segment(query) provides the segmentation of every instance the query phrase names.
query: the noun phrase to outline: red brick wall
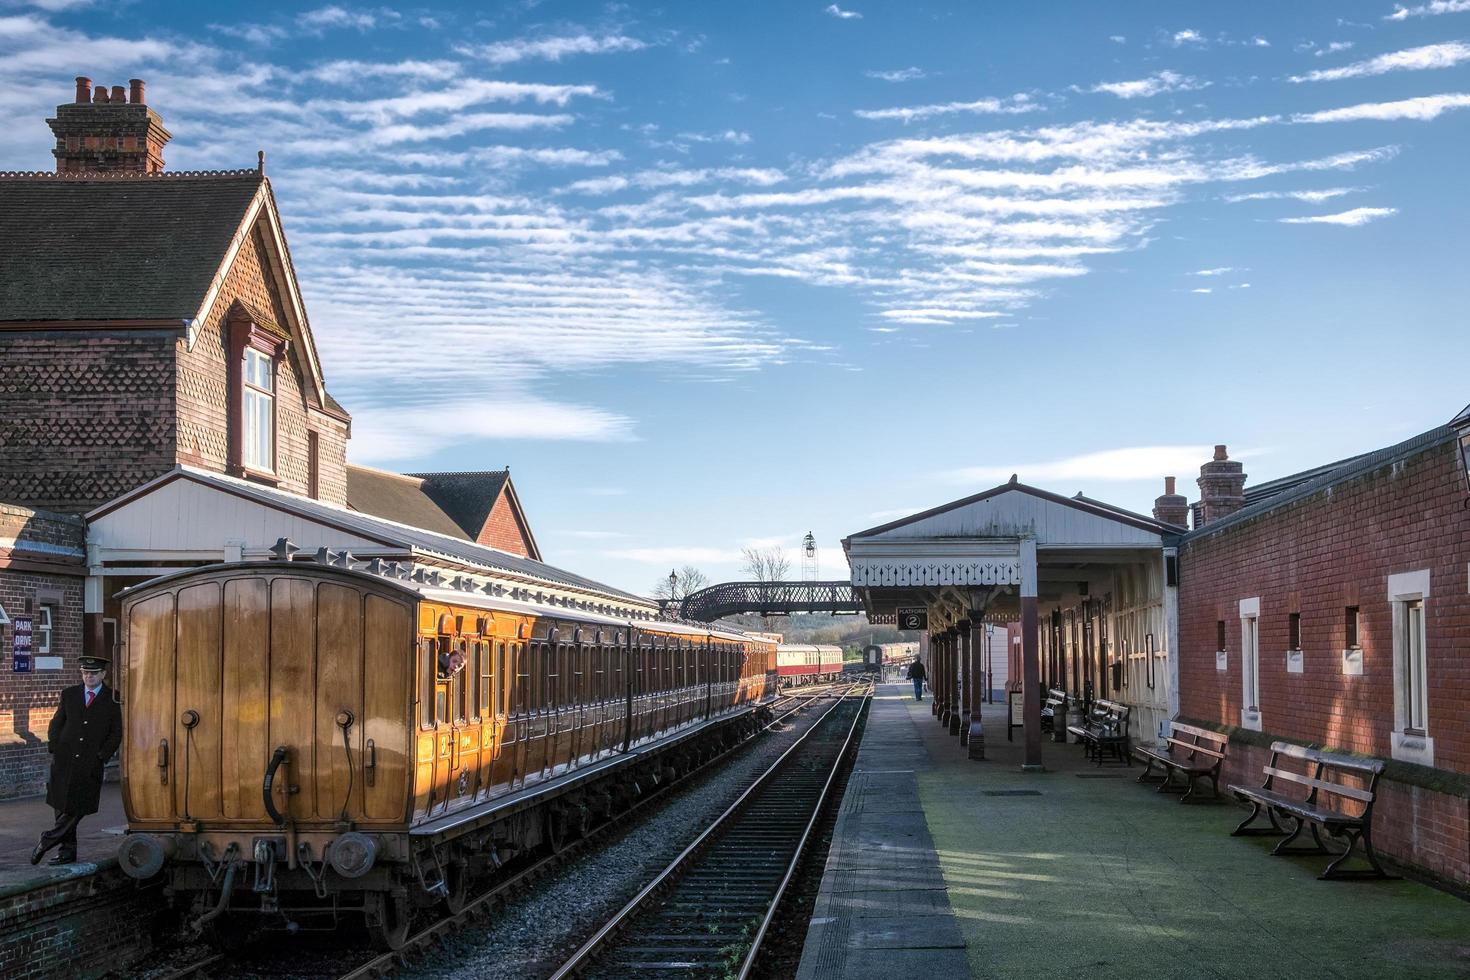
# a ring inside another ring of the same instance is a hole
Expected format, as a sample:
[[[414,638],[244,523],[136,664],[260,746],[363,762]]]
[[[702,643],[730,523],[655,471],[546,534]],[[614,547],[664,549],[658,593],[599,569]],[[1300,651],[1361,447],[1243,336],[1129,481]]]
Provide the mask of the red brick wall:
[[[140,887],[117,868],[114,860],[108,860],[96,874],[60,879],[49,885],[0,898],[0,932],[6,939],[0,946],[0,976],[18,980],[66,977],[74,980],[121,975],[153,949],[153,934],[161,932],[167,903],[158,885]]]
[[[49,757],[46,751],[47,728],[62,688],[80,682],[77,659],[81,652],[83,624],[82,577],[8,568],[8,559],[0,559],[0,604],[11,618],[35,614],[35,608],[43,598],[54,599],[50,656],[62,656],[62,669],[17,673],[12,670],[14,625],[0,626],[0,800],[43,792],[49,771]],[[26,509],[0,504],[0,548],[8,549],[16,561],[43,555],[26,549],[26,543],[36,542],[79,550],[83,547],[82,522],[75,518],[58,519]]]
[[[172,468],[175,462],[173,348],[180,331],[135,331],[106,333],[91,331],[15,332],[0,332],[0,500],[66,513],[82,513]]]
[[[229,460],[228,385],[231,381],[225,320],[234,301],[240,299],[283,324],[288,322],[277,286],[262,259],[265,247],[258,229],[242,245],[213,308],[198,330],[192,351],[179,347],[177,384],[179,394],[177,440],[181,461],[218,472],[226,472]],[[310,410],[304,390],[310,383],[302,353],[292,344],[277,376],[277,463],[281,489],[300,494],[308,494],[308,428],[319,432],[319,481],[321,500],[345,506],[346,482],[346,423]]]
[[[1180,713],[1186,717],[1239,726],[1242,676],[1239,600],[1259,596],[1260,721],[1266,734],[1390,759],[1394,711],[1392,608],[1387,596],[1388,575],[1428,568],[1432,582],[1425,606],[1429,689],[1428,734],[1434,741],[1434,767],[1470,774],[1470,582],[1470,517],[1462,472],[1452,443],[1447,442],[1252,519],[1186,540],[1180,548]],[[1423,867],[1441,867],[1465,880],[1470,841],[1464,800],[1392,782],[1382,824],[1387,828],[1397,811],[1408,821],[1394,853]],[[1363,651],[1363,675],[1342,674],[1346,606],[1359,607],[1359,638]],[[1287,673],[1288,613],[1300,612],[1304,672]],[[1216,623],[1225,621],[1228,670],[1215,670]],[[1259,780],[1259,761],[1248,780]]]
[[[510,501],[509,494],[503,491],[498,497],[477,538],[477,543],[517,554],[529,558],[531,553],[529,540],[516,515]]]

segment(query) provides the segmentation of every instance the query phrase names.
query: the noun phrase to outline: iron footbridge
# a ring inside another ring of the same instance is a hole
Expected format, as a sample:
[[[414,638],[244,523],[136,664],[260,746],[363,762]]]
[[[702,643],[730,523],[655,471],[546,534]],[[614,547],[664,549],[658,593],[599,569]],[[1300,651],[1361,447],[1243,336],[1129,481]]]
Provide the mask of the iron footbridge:
[[[755,613],[768,616],[798,613],[863,613],[864,605],[849,581],[801,582],[782,581],[768,582],[751,581],[722,583],[689,594],[680,602],[680,615],[686,619],[701,622],[711,622],[726,616],[741,613]]]

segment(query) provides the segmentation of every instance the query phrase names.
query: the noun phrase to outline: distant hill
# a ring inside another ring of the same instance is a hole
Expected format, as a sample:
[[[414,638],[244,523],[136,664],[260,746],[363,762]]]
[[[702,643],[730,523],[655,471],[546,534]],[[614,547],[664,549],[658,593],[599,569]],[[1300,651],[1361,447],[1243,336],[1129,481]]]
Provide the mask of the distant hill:
[[[749,629],[768,630],[783,634],[785,642],[838,645],[848,649],[858,649],[870,643],[883,643],[918,640],[920,634],[915,631],[900,631],[891,626],[873,626],[863,616],[818,614],[800,614],[787,617],[770,617],[763,626],[762,617],[754,615],[735,616],[730,619]]]

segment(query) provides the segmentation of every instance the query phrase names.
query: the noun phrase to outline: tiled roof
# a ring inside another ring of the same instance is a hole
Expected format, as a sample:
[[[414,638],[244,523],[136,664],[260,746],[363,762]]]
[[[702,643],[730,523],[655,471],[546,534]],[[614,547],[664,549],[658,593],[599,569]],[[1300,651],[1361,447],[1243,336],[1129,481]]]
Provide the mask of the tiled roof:
[[[469,541],[469,535],[424,492],[424,479],[374,469],[348,463],[346,503],[353,510]]]
[[[423,492],[473,540],[483,527],[509,476],[509,470],[491,471],[424,473],[406,474],[423,480]]]
[[[185,319],[197,311],[263,177],[255,170],[208,174],[108,175],[0,174],[0,320]]]
[[[1371,472],[1381,467],[1419,454],[1434,446],[1455,440],[1455,430],[1448,425],[1437,427],[1393,445],[1273,482],[1289,484],[1289,488],[1270,496],[1259,497],[1234,513],[1211,522],[1184,535],[1181,540],[1187,542],[1208,536],[1300,499],[1310,496],[1324,489]],[[1303,480],[1296,479],[1304,475],[1310,478]]]

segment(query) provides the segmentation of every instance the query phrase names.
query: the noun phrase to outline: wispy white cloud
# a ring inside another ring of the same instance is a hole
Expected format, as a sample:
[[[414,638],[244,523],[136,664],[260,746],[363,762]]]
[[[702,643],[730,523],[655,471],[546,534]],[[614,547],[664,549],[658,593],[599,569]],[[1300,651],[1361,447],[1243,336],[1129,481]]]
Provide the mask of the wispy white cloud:
[[[1156,480],[1158,476],[1194,472],[1204,462],[1212,458],[1213,447],[1201,445],[1163,445],[1119,448],[1047,461],[967,467],[948,471],[941,474],[948,482],[981,485],[1004,482],[1014,473],[1024,482],[1034,484],[1044,481],[1074,480],[1079,481],[1101,481]]]
[[[1119,44],[1126,44],[1127,40],[1126,36],[1120,35],[1110,35],[1108,39],[1113,42]]]
[[[347,28],[363,31],[372,30],[378,23],[378,15],[370,10],[362,8],[348,9],[335,5],[330,5],[304,12],[297,16],[296,22],[299,26],[308,30],[318,30],[338,28]]]
[[[1342,212],[1325,215],[1280,218],[1279,223],[1296,224],[1325,224],[1356,227],[1378,219],[1391,216],[1397,213],[1397,208],[1382,208],[1362,207]]]
[[[1169,39],[1169,43],[1176,47],[1180,46],[1191,45],[1204,46],[1207,42],[1205,38],[1200,32],[1193,29],[1183,29],[1172,34]]]
[[[1405,120],[1426,121],[1434,119],[1445,112],[1470,106],[1470,93],[1448,93],[1380,103],[1366,103],[1335,109],[1294,115],[1291,121],[1299,123],[1319,123],[1370,120]]]
[[[1099,83],[1086,90],[1095,93],[1104,93],[1127,99],[1152,97],[1167,92],[1200,90],[1207,87],[1212,83],[1169,70],[1163,70],[1144,78],[1128,81]]]
[[[1412,17],[1436,16],[1454,13],[1470,12],[1470,0],[1432,0],[1432,2],[1412,7],[1397,6],[1393,13],[1385,16],[1384,20],[1402,21]]]
[[[1349,50],[1355,46],[1355,42],[1351,41],[1334,41],[1322,48],[1320,48],[1313,52],[1315,57],[1323,57]]]
[[[1191,292],[1197,294],[1211,294],[1214,290],[1210,287],[1199,287],[1191,289]]]
[[[617,53],[641,50],[649,46],[645,41],[619,34],[592,35],[582,34],[517,39],[461,48],[462,52],[496,65],[505,65],[527,60],[543,60],[556,62],[573,55]]]
[[[927,77],[926,72],[922,69],[915,66],[902,69],[894,70],[869,70],[865,72],[866,76],[872,78],[889,82],[902,82],[920,79]]]
[[[1306,203],[1321,203],[1334,198],[1361,191],[1361,188],[1347,187],[1337,187],[1318,190],[1280,191],[1266,191],[1224,196],[1226,203],[1236,203],[1254,200],[1267,200],[1286,199],[1300,201]]]
[[[353,417],[353,438],[349,446],[352,458],[364,462],[389,462],[431,456],[440,449],[469,440],[566,440],[600,442],[625,441],[633,437],[633,422],[630,418],[598,408],[519,397],[503,401],[472,399],[425,406],[391,406],[354,408]]]
[[[1224,275],[1236,271],[1235,267],[1217,267],[1215,268],[1203,269],[1192,272],[1190,275],[1210,277]]]
[[[1338,80],[1358,77],[1380,75],[1396,71],[1428,70],[1452,67],[1470,59],[1470,45],[1458,41],[1422,46],[1386,54],[1337,68],[1317,70],[1301,75],[1288,76],[1293,83]]]
[[[835,4],[830,4],[824,10],[824,12],[836,18],[845,20],[862,18],[862,14],[852,10],[846,10],[841,8]]]
[[[968,102],[953,102],[910,107],[900,107],[876,110],[854,110],[854,115],[868,120],[887,120],[896,119],[906,123],[931,118],[937,116],[961,113],[988,114],[1015,114],[1035,111],[1040,108],[1026,93],[1020,93],[1006,98],[985,98]]]

